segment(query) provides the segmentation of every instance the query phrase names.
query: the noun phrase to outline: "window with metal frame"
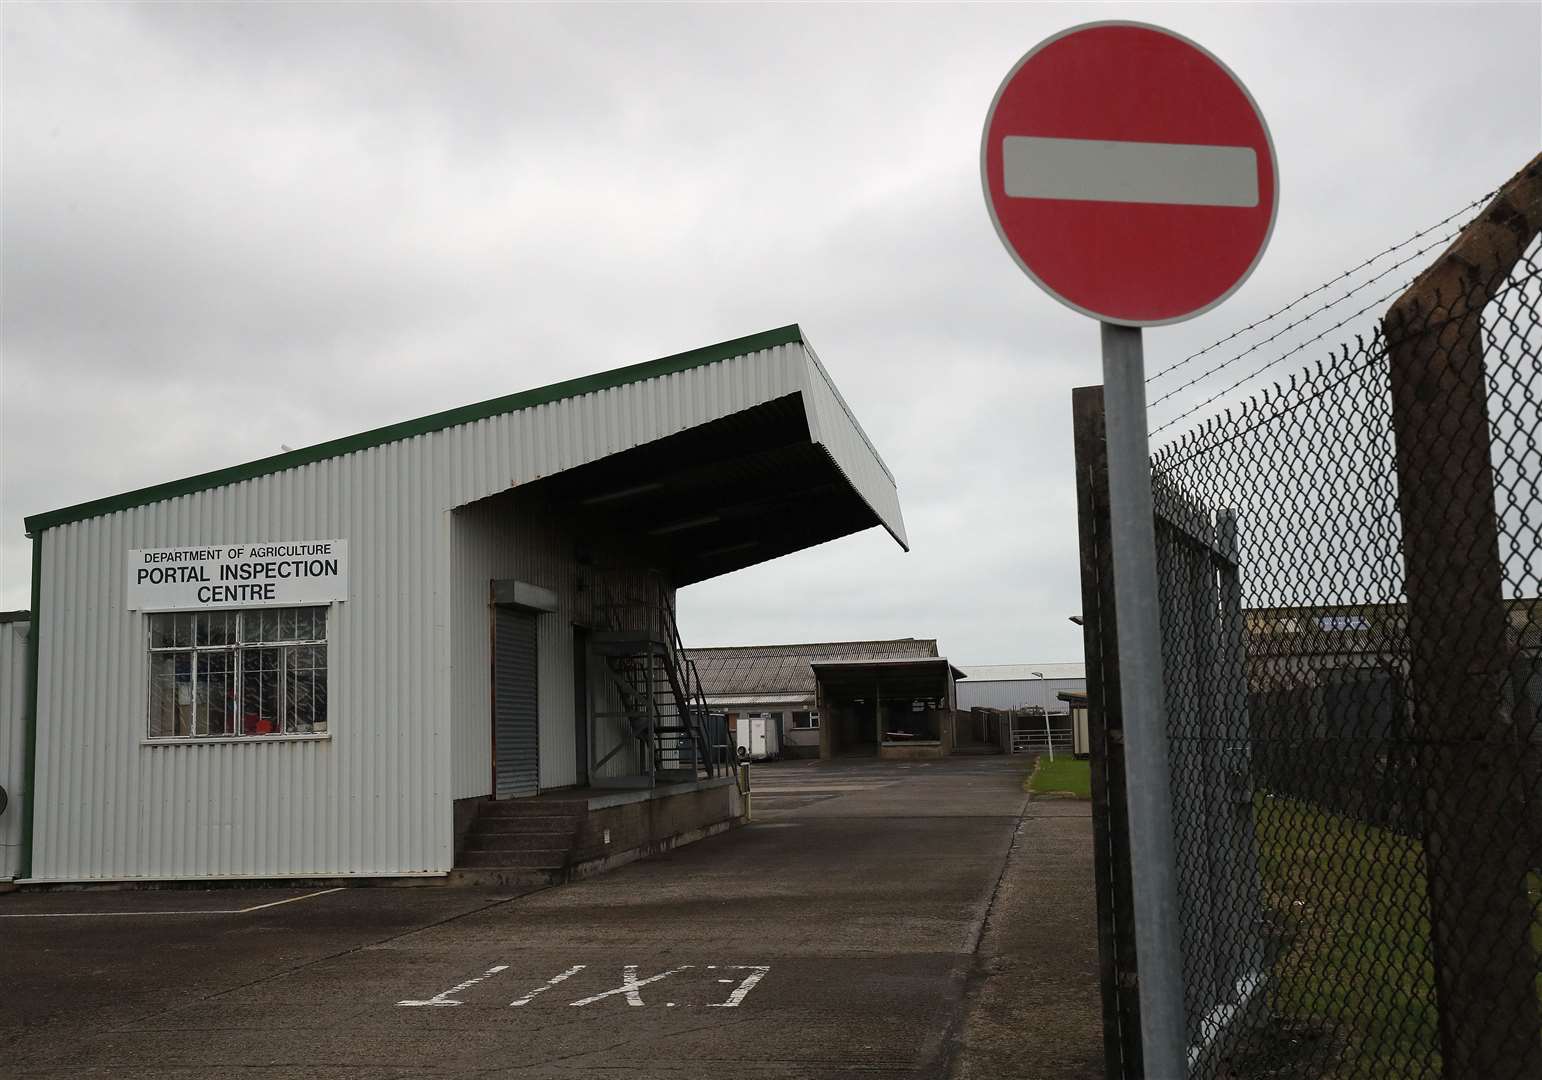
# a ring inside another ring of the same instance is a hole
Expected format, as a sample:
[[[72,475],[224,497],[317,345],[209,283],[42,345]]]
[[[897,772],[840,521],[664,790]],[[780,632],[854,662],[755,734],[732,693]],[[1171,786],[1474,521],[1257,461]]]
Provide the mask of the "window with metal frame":
[[[817,730],[819,726],[819,714],[815,711],[793,711],[792,716],[792,726],[794,730]]]
[[[156,613],[148,617],[148,739],[161,740],[325,734],[327,730],[327,607],[295,607]]]

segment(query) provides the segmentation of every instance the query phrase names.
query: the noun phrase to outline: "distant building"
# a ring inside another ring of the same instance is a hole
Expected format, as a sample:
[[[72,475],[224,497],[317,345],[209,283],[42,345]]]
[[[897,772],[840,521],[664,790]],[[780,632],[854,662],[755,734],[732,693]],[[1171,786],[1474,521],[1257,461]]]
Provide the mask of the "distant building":
[[[967,711],[978,707],[1005,710],[1036,708],[1053,715],[1069,715],[1068,704],[1056,696],[1065,693],[1086,693],[1086,671],[1084,662],[990,665],[961,665],[968,679],[958,686],[959,709]]]
[[[942,756],[953,751],[958,670],[939,654],[935,639],[903,639],[690,649],[711,710],[727,713],[733,731],[747,718],[763,717],[779,728],[781,752],[786,755],[832,757],[838,754],[872,754],[885,758]]]
[[[1040,752],[1051,742],[1057,751],[1075,745],[1072,707],[1067,698],[1086,693],[1086,675],[1084,662],[1037,663],[963,666],[967,679],[958,686],[959,710],[975,714],[976,730],[982,739],[998,738],[1014,752]],[[980,709],[1011,714],[1002,718],[996,736],[992,736],[988,723],[980,718]]]

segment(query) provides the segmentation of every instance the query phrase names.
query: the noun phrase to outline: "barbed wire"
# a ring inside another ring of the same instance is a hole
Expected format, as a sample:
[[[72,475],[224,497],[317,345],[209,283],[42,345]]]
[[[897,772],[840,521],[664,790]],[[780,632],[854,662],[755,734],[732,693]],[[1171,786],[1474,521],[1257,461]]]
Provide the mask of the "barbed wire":
[[[1245,326],[1149,376],[1145,381],[1149,384],[1226,344],[1272,321],[1306,300],[1340,283],[1385,257],[1439,229],[1467,213],[1485,204],[1497,193],[1496,189],[1480,196],[1439,221],[1420,230],[1411,236],[1375,254],[1331,279],[1304,293],[1275,311]],[[1359,287],[1368,285],[1409,260],[1405,259],[1384,269]],[[1321,313],[1334,304],[1329,304],[1287,326],[1281,333]],[[1356,290],[1352,290],[1333,303],[1341,302]],[[1211,369],[1211,373],[1225,366],[1224,364]]]
[[[1315,335],[1234,381],[1215,393],[1166,421],[1149,432],[1153,436],[1175,425],[1292,356],[1325,337],[1330,332],[1341,328],[1360,316],[1393,299],[1407,289],[1414,279],[1408,279],[1388,293],[1373,300],[1361,308],[1321,330]]]
[[[1262,339],[1246,349],[1170,390],[1148,403],[1148,411],[1277,340],[1289,332],[1337,306],[1355,294],[1383,279],[1392,272],[1454,240],[1462,232],[1459,228],[1413,251],[1402,259],[1348,290],[1343,294],[1284,326],[1270,337]]]

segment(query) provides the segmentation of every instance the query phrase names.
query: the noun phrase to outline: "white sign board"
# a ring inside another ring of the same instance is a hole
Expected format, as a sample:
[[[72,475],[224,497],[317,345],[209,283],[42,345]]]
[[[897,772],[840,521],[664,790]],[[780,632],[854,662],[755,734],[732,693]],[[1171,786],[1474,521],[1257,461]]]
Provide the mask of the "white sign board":
[[[128,610],[154,611],[324,604],[348,599],[347,540],[272,542],[188,548],[139,549],[130,551],[126,595]]]

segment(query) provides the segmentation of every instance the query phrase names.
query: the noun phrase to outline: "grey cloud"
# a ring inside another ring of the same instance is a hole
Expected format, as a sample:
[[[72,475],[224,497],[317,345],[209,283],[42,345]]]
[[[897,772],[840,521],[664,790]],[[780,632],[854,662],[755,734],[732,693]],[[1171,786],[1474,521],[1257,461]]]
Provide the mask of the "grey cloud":
[[[907,556],[877,530],[687,590],[681,606],[691,640],[703,643],[894,634],[938,635],[950,656],[978,662],[1076,657],[1077,585],[1068,388],[1098,380],[1096,328],[1037,292],[1002,252],[982,207],[976,166],[980,120],[1001,75],[1037,39],[1081,20],[1125,17],[1164,23],[1205,43],[1241,73],[1268,114],[1282,163],[1283,201],[1272,248],[1253,280],[1214,315],[1146,335],[1153,368],[1215,340],[1496,184],[1536,151],[1539,14],[1526,6],[1355,6],[605,7],[163,4],[10,6],[3,40],[3,430],[0,434],[0,608],[26,605],[30,561],[21,516],[431,411],[800,320],[898,478],[915,549]]]

